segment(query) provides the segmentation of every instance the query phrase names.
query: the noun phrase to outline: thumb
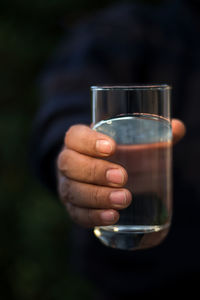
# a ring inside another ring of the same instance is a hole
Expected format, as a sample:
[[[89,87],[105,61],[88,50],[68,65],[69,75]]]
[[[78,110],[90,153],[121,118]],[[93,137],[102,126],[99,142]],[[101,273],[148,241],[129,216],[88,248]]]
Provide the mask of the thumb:
[[[173,144],[175,144],[181,140],[184,136],[186,133],[186,128],[184,124],[181,120],[176,119],[172,119],[172,128],[173,140]]]

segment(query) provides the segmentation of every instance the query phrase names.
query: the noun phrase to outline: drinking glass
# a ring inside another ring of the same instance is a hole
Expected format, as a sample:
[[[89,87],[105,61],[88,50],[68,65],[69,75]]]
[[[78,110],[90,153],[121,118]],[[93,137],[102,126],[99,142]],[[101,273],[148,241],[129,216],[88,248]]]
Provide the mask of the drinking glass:
[[[172,179],[171,172],[172,161],[171,157],[172,133],[170,117],[170,101],[171,87],[166,84],[159,85],[106,86],[92,86],[92,115],[93,129],[109,136],[115,140],[117,144],[117,151],[108,159],[111,161],[123,166],[127,171],[128,175],[128,180],[125,187],[132,193],[132,203],[128,208],[119,211],[120,215],[119,221],[115,224],[110,226],[99,226],[94,228],[94,233],[101,242],[106,245],[115,248],[130,250],[149,248],[158,245],[166,236],[169,230],[172,216]]]

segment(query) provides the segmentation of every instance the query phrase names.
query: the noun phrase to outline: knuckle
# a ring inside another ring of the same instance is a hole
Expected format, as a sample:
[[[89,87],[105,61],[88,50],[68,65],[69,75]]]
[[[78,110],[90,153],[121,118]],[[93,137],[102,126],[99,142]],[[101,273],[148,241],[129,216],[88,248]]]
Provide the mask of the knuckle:
[[[66,208],[67,206],[67,210],[70,216],[73,221],[74,222],[80,225],[85,227],[89,227],[93,226],[94,222],[93,221],[93,217],[92,210],[88,208],[88,209],[77,207],[74,205],[70,203],[67,203]]]
[[[64,163],[65,165],[66,155],[65,150],[63,151],[61,151],[58,156],[57,159],[57,165],[58,169],[62,170]]]
[[[86,135],[87,131],[87,126],[85,125],[79,124],[74,125],[70,126],[66,133],[65,134],[64,142],[67,147],[73,146],[74,144],[74,136],[82,136]]]
[[[60,171],[65,173],[66,177],[68,175],[69,167],[70,158],[70,154],[69,150],[66,149],[64,150],[58,155],[57,162],[57,166]]]
[[[75,125],[73,125],[70,127],[69,128],[65,134],[64,142],[66,146],[68,145],[71,135],[73,135],[73,133]]]
[[[97,207],[101,207],[102,206],[101,195],[101,188],[97,187],[95,187],[92,193],[92,197],[91,202],[93,205],[93,206],[97,208]]]
[[[87,218],[86,225],[89,226],[94,226],[95,224],[95,217],[92,209],[87,209]]]
[[[59,183],[58,186],[58,191],[60,198],[61,202],[65,204],[67,202],[72,202],[73,198],[71,194],[70,185],[69,181],[65,178],[62,178]]]
[[[91,160],[90,165],[90,167],[88,169],[88,176],[90,180],[90,181],[94,181],[96,180],[98,176],[97,175],[98,170],[96,169],[98,169],[97,164],[95,160]]]

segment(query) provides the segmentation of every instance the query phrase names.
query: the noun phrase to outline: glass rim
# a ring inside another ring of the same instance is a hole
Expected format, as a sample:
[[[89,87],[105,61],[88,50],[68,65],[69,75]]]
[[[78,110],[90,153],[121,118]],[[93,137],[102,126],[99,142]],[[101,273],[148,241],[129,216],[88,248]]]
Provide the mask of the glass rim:
[[[101,85],[91,86],[90,89],[93,90],[131,90],[129,91],[134,90],[171,90],[172,88],[170,85],[166,84],[142,84],[124,85],[112,85],[108,84],[106,85]]]

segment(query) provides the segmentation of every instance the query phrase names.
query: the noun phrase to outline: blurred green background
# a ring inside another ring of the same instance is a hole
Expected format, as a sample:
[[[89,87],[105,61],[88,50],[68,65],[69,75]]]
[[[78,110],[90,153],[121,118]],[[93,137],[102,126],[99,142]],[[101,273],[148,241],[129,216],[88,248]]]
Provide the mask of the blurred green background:
[[[70,222],[64,209],[54,197],[31,175],[27,151],[29,145],[30,133],[33,119],[39,104],[37,85],[37,79],[49,56],[66,30],[72,26],[78,20],[113,2],[123,2],[107,0],[95,1],[87,0],[83,1],[65,0],[1,0],[0,5],[0,142],[0,170],[1,174],[0,189],[0,299],[39,299],[50,299],[54,300],[69,299],[90,299],[92,287],[89,282],[72,273],[68,266],[68,253],[70,245],[67,244],[67,236],[70,230]],[[156,3],[160,1],[145,1]]]

